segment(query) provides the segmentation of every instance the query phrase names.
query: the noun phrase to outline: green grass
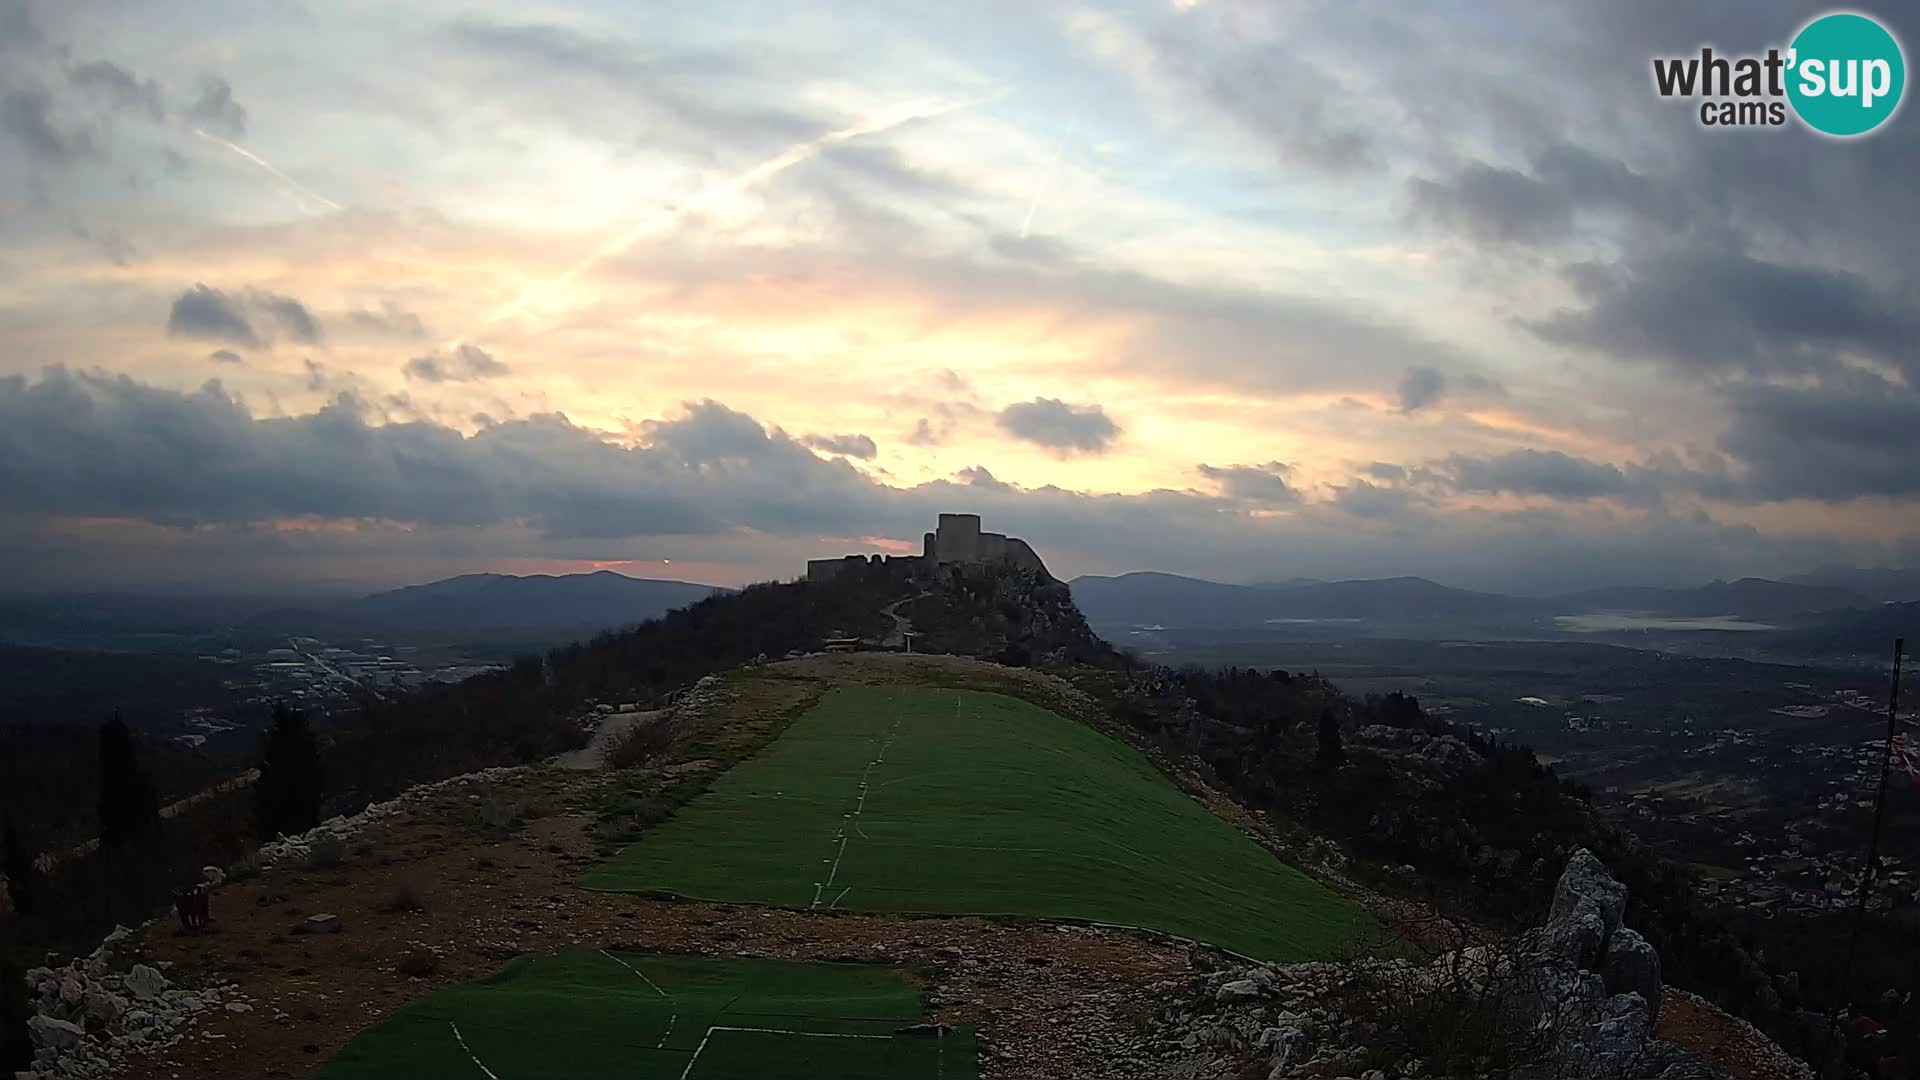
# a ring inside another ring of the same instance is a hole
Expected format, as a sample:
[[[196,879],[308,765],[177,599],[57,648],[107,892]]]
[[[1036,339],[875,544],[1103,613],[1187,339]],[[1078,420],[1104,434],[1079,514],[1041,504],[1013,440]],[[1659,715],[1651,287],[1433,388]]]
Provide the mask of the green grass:
[[[672,818],[589,874],[585,886],[601,890],[666,892],[701,899],[855,911],[998,914],[1071,919],[1151,928],[1212,943],[1262,959],[1287,961],[1320,957],[1379,930],[1363,912],[1275,857],[1174,787],[1139,752],[1094,730],[1008,696],[970,691],[889,688],[835,690],[760,755],[735,767]]]
[[[920,993],[898,970],[879,966],[747,959],[717,959],[578,950],[516,959],[492,977],[448,988],[415,1002],[356,1038],[317,1074],[319,1080],[417,1080],[422,1077],[484,1079],[483,1066],[501,1080],[616,1076],[642,1080],[753,1078],[757,1080],[894,1080],[900,1078],[971,1080],[976,1074],[976,1046],[971,1028],[954,1027],[938,1038],[897,1033],[922,1021]]]

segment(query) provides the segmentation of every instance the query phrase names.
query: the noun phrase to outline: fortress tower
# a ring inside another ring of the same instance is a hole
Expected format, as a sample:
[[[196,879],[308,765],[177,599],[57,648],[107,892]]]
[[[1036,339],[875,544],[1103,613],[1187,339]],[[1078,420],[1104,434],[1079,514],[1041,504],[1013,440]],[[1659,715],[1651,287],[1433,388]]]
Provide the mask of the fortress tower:
[[[921,556],[890,556],[885,558],[884,565],[907,574],[931,565],[1006,563],[1050,577],[1042,560],[1024,540],[998,533],[982,532],[980,515],[967,513],[943,513],[938,515],[936,531],[923,534],[923,550]],[[865,555],[849,555],[840,558],[808,560],[808,579],[814,581],[829,580],[847,572],[851,567],[871,564]],[[882,557],[875,555],[871,560],[878,563]]]

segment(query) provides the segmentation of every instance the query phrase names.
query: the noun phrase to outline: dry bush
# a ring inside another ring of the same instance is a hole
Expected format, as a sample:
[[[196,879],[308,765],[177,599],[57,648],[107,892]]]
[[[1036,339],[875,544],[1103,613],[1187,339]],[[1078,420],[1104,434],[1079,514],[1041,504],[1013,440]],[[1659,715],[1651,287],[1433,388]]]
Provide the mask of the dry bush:
[[[398,885],[381,910],[390,914],[417,913],[427,910],[427,901],[425,896],[413,883],[403,883]]]
[[[421,978],[429,977],[439,972],[441,968],[440,958],[432,951],[422,948],[414,948],[401,958],[396,966],[397,972],[408,977]]]
[[[318,840],[311,845],[306,861],[306,867],[313,869],[326,869],[338,867],[347,859],[347,845],[341,840],[329,837]]]
[[[643,767],[658,759],[671,748],[675,732],[673,723],[664,716],[653,720],[636,723],[609,749],[607,757],[608,765],[616,769],[629,769]]]

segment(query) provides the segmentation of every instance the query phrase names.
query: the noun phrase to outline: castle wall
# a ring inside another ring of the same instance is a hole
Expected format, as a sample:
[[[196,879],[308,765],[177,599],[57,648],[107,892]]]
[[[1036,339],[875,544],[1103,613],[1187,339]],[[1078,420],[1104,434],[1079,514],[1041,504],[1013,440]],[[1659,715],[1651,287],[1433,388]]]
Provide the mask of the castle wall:
[[[848,555],[840,558],[807,560],[807,579],[811,581],[833,581],[848,575],[851,567],[883,566],[890,572],[908,576],[934,565],[957,563],[1007,563],[1047,575],[1045,565],[1032,547],[1020,538],[980,531],[981,519],[977,514],[939,514],[937,531],[923,534],[923,553],[917,556]]]

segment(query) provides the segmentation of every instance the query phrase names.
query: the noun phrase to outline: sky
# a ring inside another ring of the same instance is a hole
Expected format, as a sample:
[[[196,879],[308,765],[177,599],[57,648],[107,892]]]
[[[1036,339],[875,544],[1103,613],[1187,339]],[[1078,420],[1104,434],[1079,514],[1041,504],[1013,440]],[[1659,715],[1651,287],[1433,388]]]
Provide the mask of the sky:
[[[1159,0],[1149,3],[587,3],[0,0],[0,556],[20,588],[366,590],[467,572],[617,572],[727,584],[796,577],[808,557],[915,549],[939,511],[965,511],[1034,544],[1058,576],[1154,569],[1232,581],[1421,575],[1459,586],[1537,593],[1623,582],[1681,584],[1834,565],[1920,565],[1920,133],[1909,107],[1866,138],[1831,140],[1800,126],[1715,130],[1652,90],[1652,57],[1782,46],[1820,7],[1790,4],[1384,4],[1303,0]],[[1885,5],[1870,12],[1906,41],[1911,17]]]

